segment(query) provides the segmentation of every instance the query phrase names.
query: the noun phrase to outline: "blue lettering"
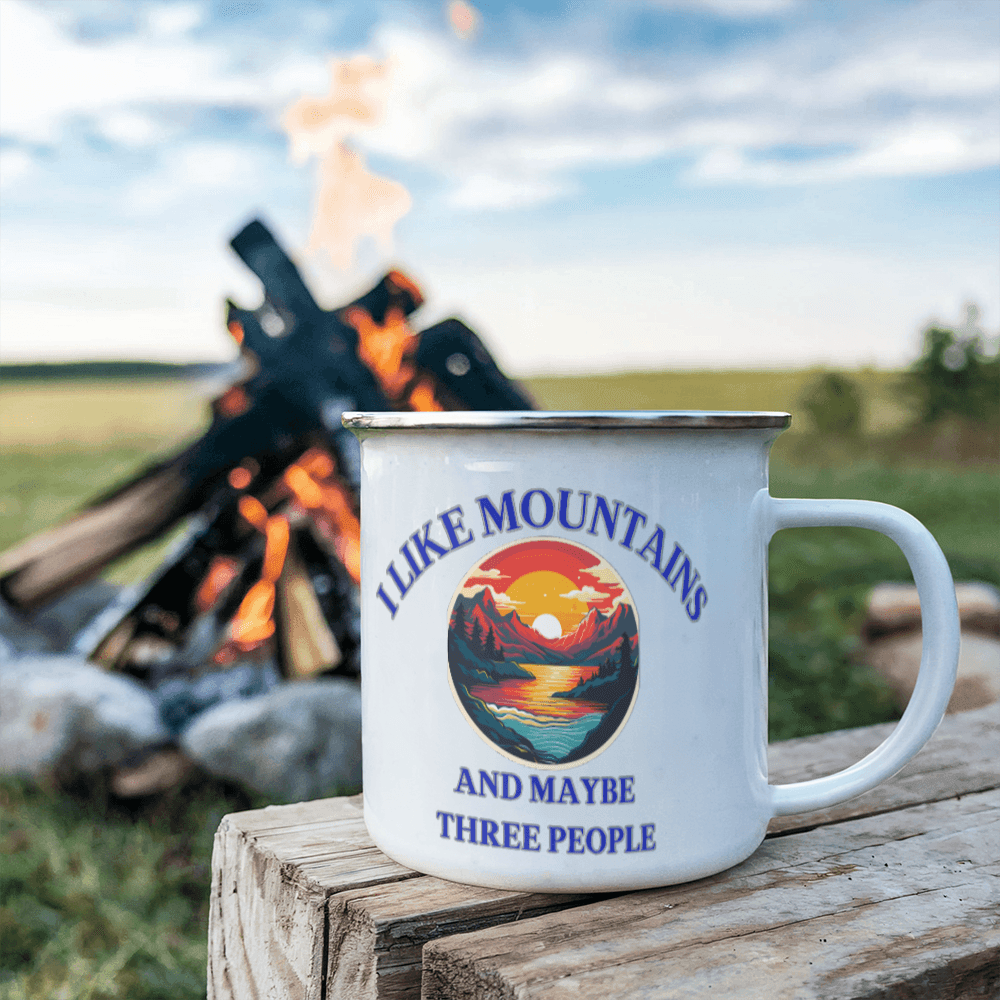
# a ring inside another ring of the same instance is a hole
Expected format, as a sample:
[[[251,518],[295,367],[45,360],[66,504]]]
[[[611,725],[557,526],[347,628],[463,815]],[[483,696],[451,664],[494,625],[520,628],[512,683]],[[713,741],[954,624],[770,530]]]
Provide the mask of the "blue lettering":
[[[409,580],[405,585],[401,580],[395,567],[391,561],[386,571],[393,580],[400,592],[401,597],[405,596],[415,581],[415,577],[411,571]]]
[[[569,530],[579,530],[583,525],[585,520],[590,492],[579,491],[579,495],[582,497],[580,519],[578,523],[574,524],[569,523],[568,516],[568,502],[572,491],[567,489],[560,489],[559,515],[559,521],[562,526]]]
[[[472,531],[464,526],[462,519],[464,514],[461,506],[455,506],[437,516],[443,525],[450,542],[452,551],[458,548],[473,542],[475,537]],[[468,537],[463,540],[459,539],[458,531],[468,531]]]
[[[425,570],[432,565],[433,561],[428,554],[428,550],[432,551],[439,557],[446,555],[450,550],[444,548],[429,537],[429,532],[432,522],[428,521],[422,526],[423,538],[420,537],[420,531],[414,533],[410,536],[424,565]]]
[[[549,836],[550,842],[549,853],[558,853],[558,844],[566,840],[566,831],[563,827],[549,825]]]
[[[568,853],[584,854],[583,839],[583,827],[571,827],[569,829],[569,840]]]
[[[533,824],[524,824],[523,840],[522,849],[529,851],[540,851],[540,845],[537,839],[540,829],[539,825]]]
[[[521,526],[517,521],[513,500],[513,490],[508,490],[502,494],[500,511],[498,511],[487,496],[478,497],[475,501],[479,504],[484,526],[484,536],[490,536],[496,532],[489,527],[491,519],[498,532],[520,530]],[[508,526],[504,527],[505,522]]]
[[[408,547],[408,543],[404,543],[399,550],[405,558],[411,569],[411,578],[410,585],[412,586],[413,581],[421,575],[424,570],[416,562]]]
[[[498,823],[489,819],[482,819],[480,824],[481,828],[481,837],[480,841],[481,845],[486,846],[500,847],[501,846],[496,837],[499,827]]]
[[[480,788],[479,795],[485,797],[485,788],[489,789],[495,799],[497,796],[498,772],[492,771],[492,779],[487,776],[487,772],[481,769],[479,770],[480,781]]]
[[[614,804],[618,801],[617,788],[617,784],[614,778],[610,777],[606,777],[602,779],[602,804]]]
[[[609,508],[607,499],[598,493],[595,497],[595,509],[588,533],[592,535],[597,535],[596,527],[599,516],[603,519],[606,532],[609,540],[613,540],[616,531],[617,521],[622,503],[617,500],[613,501],[615,507],[613,517]]]
[[[629,518],[629,523],[625,534],[619,545],[627,549],[631,549],[633,538],[637,529],[639,520],[645,525],[647,520],[646,515],[635,509],[630,506],[625,508],[625,513]]]
[[[599,778],[588,778],[584,777],[582,780],[587,792],[587,804],[589,805],[594,804],[594,791],[600,780]]]
[[[460,776],[458,784],[453,791],[457,793],[461,793],[466,790],[466,794],[477,795],[469,770],[465,767],[460,767]]]
[[[655,850],[655,843],[653,839],[653,835],[655,830],[655,823],[643,824],[641,828],[642,834],[642,851],[648,851]]]
[[[440,819],[442,824],[441,838],[447,839],[449,838],[448,829],[449,820],[454,819],[454,815],[448,812],[438,811],[436,813],[436,817]]]
[[[501,773],[502,781],[501,797],[506,800],[510,800],[519,798],[522,788],[522,783],[520,778],[515,774],[505,772]],[[510,781],[512,780],[515,786],[513,791],[510,790]]]
[[[531,787],[531,802],[543,801],[551,804],[554,800],[554,778],[551,776],[545,779],[544,784],[537,776],[532,775],[530,779]]]
[[[563,804],[564,800],[568,794],[572,804],[580,804],[571,779],[567,777],[568,778],[564,778],[561,792],[559,800],[559,804]]]
[[[693,622],[699,620],[702,609],[708,602],[706,589],[700,585],[695,592],[694,597],[686,604],[686,610],[689,617]]]
[[[664,539],[663,529],[658,524],[655,531],[637,555],[646,562],[646,552],[651,550],[653,555],[653,560],[652,565],[659,571]]]
[[[536,528],[542,528],[548,525],[552,519],[554,512],[554,503],[550,495],[544,490],[536,488],[527,491],[522,497],[520,506],[521,516],[525,522]],[[531,506],[532,499],[536,496],[540,496],[543,502],[544,510],[544,517],[540,522],[533,520]]]
[[[461,814],[455,814],[456,823],[455,840],[459,842],[464,842],[464,834],[468,833],[468,842],[472,844],[476,844],[476,817],[468,817],[469,824],[467,829],[464,823],[465,817]]]
[[[621,827],[611,826],[609,829],[609,840],[608,853],[612,854],[616,853],[616,847],[625,837],[624,831]]]
[[[518,837],[520,829],[520,823],[504,821],[502,825],[504,833],[503,836],[503,847],[510,849],[520,849],[521,845],[518,841]]]
[[[594,827],[587,831],[586,840],[586,844],[589,851],[594,854],[599,854],[603,852],[606,846],[607,840],[607,836],[602,828],[598,827]],[[595,848],[592,841],[595,834],[598,834],[600,838],[599,846]]]
[[[682,595],[681,600],[686,601],[700,576],[699,572],[695,569],[693,579],[691,575],[692,566],[689,557],[685,556],[673,579],[669,581],[671,588],[676,590],[676,585],[682,574],[684,577],[684,582],[682,586]]]
[[[384,589],[383,585],[379,585],[377,591],[377,595],[388,609],[392,618],[394,618],[395,614],[398,610],[398,606],[389,598]]]
[[[634,780],[634,776],[623,776],[619,778],[620,784],[620,802],[624,804],[636,802],[632,787]]]
[[[632,853],[641,851],[642,849],[640,845],[633,845],[632,839],[633,827],[630,825],[626,827],[626,844],[625,853]]]
[[[665,579],[667,579],[683,550],[682,551],[681,547],[675,542],[674,549],[668,562],[660,574]]]

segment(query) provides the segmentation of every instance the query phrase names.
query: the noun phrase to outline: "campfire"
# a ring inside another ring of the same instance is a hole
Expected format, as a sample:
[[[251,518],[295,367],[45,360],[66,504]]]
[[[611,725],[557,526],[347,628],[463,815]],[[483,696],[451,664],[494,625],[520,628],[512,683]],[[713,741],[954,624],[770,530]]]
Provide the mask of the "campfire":
[[[340,424],[346,410],[528,409],[533,405],[523,390],[502,373],[477,335],[458,319],[449,319],[416,333],[410,319],[424,299],[418,286],[401,272],[390,270],[369,292],[340,309],[324,310],[316,303],[289,257],[261,221],[253,221],[232,239],[231,247],[263,284],[264,300],[255,310],[228,303],[227,328],[239,346],[244,375],[212,402],[212,422],[203,436],[181,452],[146,469],[69,520],[27,540],[0,556],[0,594],[12,610],[28,615],[93,578],[115,560],[185,522],[187,526],[159,568],[142,583],[124,590],[77,635],[72,649],[108,670],[127,674],[154,690],[172,678],[226,670],[237,663],[269,661],[285,682],[329,673],[353,678],[359,674],[359,455],[357,442]]]

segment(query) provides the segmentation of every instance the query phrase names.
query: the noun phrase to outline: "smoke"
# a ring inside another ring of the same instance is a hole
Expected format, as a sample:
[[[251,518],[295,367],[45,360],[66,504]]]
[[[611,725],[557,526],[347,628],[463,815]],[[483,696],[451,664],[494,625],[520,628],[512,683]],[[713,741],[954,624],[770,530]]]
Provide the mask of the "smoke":
[[[314,157],[319,158],[318,183],[308,249],[326,251],[335,267],[347,270],[352,266],[356,244],[365,236],[373,236],[385,251],[391,250],[394,225],[411,209],[412,197],[402,184],[370,173],[361,155],[349,145],[351,137],[380,123],[389,89],[390,66],[363,56],[331,61],[331,84],[329,94],[322,98],[302,97],[291,105],[282,117],[282,126],[289,138],[292,161],[303,163]]]

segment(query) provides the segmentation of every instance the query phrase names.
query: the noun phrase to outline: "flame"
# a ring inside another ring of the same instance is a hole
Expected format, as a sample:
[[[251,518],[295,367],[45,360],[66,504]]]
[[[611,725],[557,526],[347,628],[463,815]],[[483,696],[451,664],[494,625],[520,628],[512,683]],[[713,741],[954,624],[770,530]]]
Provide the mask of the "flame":
[[[238,345],[243,345],[244,335],[245,337],[243,325],[237,320],[231,320],[227,325],[228,331]]]
[[[441,411],[445,409],[436,398],[434,382],[429,378],[424,377],[415,384],[409,395],[408,402],[411,409],[422,411]]]
[[[354,246],[361,237],[371,234],[387,249],[391,248],[393,226],[411,207],[411,196],[401,184],[368,172],[361,156],[345,142],[352,135],[379,122],[387,95],[389,70],[388,63],[377,63],[364,55],[343,61],[331,60],[331,84],[328,96],[320,99],[304,97],[289,106],[282,119],[282,126],[289,138],[292,161],[302,163],[312,156],[320,158],[319,183],[309,244],[310,249],[325,249],[336,266],[347,269],[351,266]]]
[[[346,309],[342,318],[359,333],[358,356],[372,372],[386,396],[394,403],[402,403],[410,409],[440,411],[445,409],[437,399],[433,380],[426,376],[417,377],[417,370],[412,358],[417,346],[416,338],[402,310],[393,306],[386,310],[384,322],[379,325],[367,310],[357,305]]]
[[[202,613],[213,607],[222,593],[237,575],[239,571],[239,562],[230,556],[216,555],[211,562],[207,573],[196,591],[194,599],[195,606],[198,612]]]
[[[356,583],[360,583],[360,523],[354,509],[353,498],[349,490],[336,476],[336,467],[331,457],[320,449],[312,449],[284,471],[283,482],[298,503],[312,514],[314,523],[333,546],[338,558]]]
[[[251,407],[250,399],[244,390],[237,386],[233,386],[216,400],[216,408],[220,415],[231,418],[239,416],[246,412]]]
[[[253,477],[251,472],[245,467],[241,465],[233,468],[228,474],[227,479],[230,485],[233,489],[240,490],[245,489],[251,482]]]
[[[237,505],[241,516],[265,535],[265,549],[261,577],[246,593],[231,623],[231,640],[238,650],[247,651],[259,645],[273,635],[275,630],[274,616],[275,586],[283,568],[290,539],[289,520],[283,515],[270,515],[260,501],[250,496],[242,496]],[[229,661],[221,658],[223,651],[215,657],[220,663]]]

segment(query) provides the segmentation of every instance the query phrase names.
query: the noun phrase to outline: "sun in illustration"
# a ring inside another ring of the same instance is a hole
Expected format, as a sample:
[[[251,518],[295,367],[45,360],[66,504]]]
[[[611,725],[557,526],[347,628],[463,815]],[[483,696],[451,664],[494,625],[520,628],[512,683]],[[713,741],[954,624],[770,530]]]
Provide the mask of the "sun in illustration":
[[[562,637],[562,627],[558,618],[551,614],[543,613],[535,618],[531,625],[533,629],[545,638],[550,639],[556,639]]]
[[[572,632],[589,610],[589,605],[577,597],[563,596],[578,591],[577,584],[561,573],[548,570],[538,570],[525,573],[508,586],[507,592],[511,599],[517,601],[519,614],[523,621],[545,638],[554,639]]]

